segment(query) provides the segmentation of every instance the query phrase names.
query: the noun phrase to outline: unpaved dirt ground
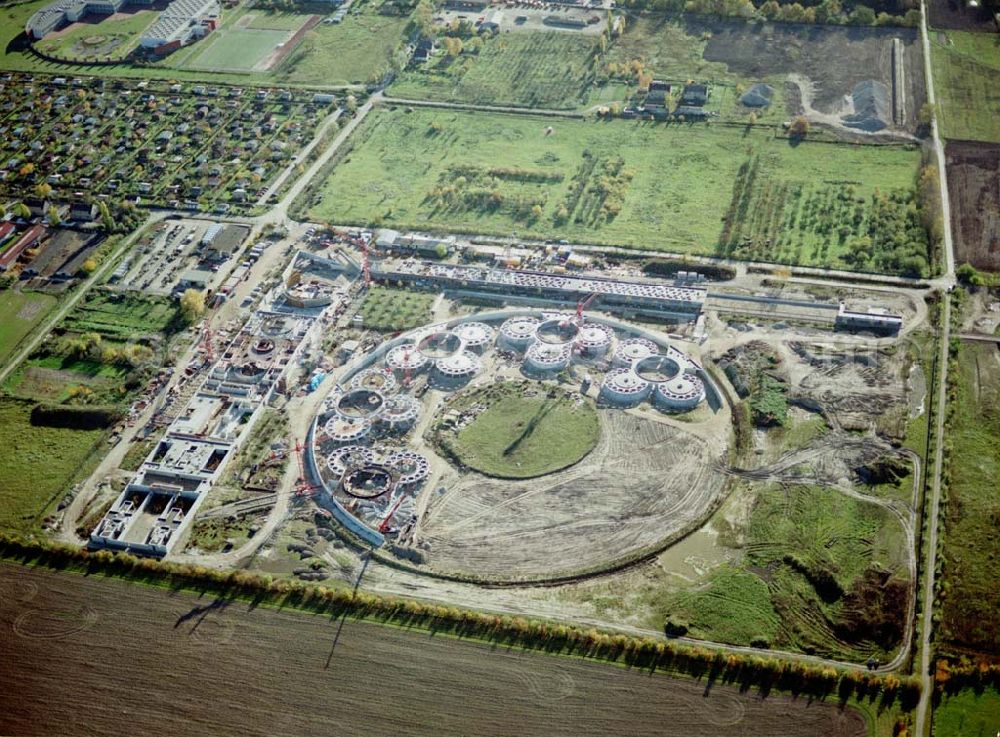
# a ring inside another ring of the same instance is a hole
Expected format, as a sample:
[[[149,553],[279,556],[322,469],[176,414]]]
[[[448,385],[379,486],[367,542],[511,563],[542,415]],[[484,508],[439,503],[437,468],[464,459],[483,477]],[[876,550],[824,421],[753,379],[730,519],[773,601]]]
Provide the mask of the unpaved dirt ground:
[[[208,599],[111,581],[0,564],[0,632],[5,662],[0,671],[0,733],[14,735],[150,735],[329,735],[334,724],[336,733],[358,735],[649,735],[687,737],[724,733],[774,737],[862,737],[867,732],[861,715],[830,704],[772,696],[764,700],[731,689],[579,661],[525,653],[363,623],[340,623],[303,613],[248,609],[247,605],[216,606]]]
[[[953,214],[952,223],[955,234],[956,264],[967,262],[981,270],[1000,271],[1000,145],[979,142],[949,141],[946,146],[948,185]]]
[[[666,540],[704,516],[722,490],[724,477],[712,467],[723,450],[686,431],[622,410],[601,410],[601,439],[593,451],[579,463],[564,471],[525,481],[496,480],[474,473],[449,472],[451,477],[441,479],[446,492],[431,497],[417,538],[431,568],[504,580],[548,577],[595,568]]]
[[[990,17],[990,12],[980,3],[980,8],[969,8],[967,3],[963,0],[928,0],[929,25],[934,28],[996,32],[998,29]]]
[[[901,38],[905,51],[906,127],[911,130],[916,124],[916,113],[925,100],[923,62],[919,36],[915,30],[898,28],[891,29],[821,26],[803,26],[791,24],[749,24],[741,22],[689,23],[688,32],[713,34],[704,51],[705,60],[725,63],[732,71],[752,78],[783,74],[795,74],[810,80],[813,85],[812,105],[821,113],[839,113],[845,95],[850,95],[855,84],[875,78],[892,88],[891,50],[893,37]]]

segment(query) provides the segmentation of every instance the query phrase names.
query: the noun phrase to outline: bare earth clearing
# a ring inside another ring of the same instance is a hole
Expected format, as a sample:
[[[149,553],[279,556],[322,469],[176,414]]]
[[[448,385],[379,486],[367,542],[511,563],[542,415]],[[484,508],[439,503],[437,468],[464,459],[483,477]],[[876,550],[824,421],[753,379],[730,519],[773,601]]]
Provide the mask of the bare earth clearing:
[[[703,517],[722,489],[723,475],[713,470],[722,448],[713,448],[697,436],[641,416],[616,410],[600,411],[602,431],[597,447],[579,463],[564,471],[521,482],[493,479],[474,473],[441,482],[449,491],[431,499],[419,533],[420,541],[429,544],[428,563],[435,568],[500,579],[523,577],[544,578],[600,566],[666,540]]]
[[[1000,270],[1000,145],[967,141],[949,141],[946,146],[948,184],[953,208],[952,226],[955,234],[956,263],[968,262],[979,269],[994,271]]]
[[[603,735],[620,733],[627,719],[628,735],[681,735],[752,734],[758,737],[856,737],[867,734],[862,716],[830,704],[774,697],[763,700],[718,686],[705,695],[705,685],[578,661],[512,651],[362,623],[338,623],[299,613],[249,609],[245,604],[213,607],[211,600],[109,581],[0,564],[0,627],[5,663],[0,672],[0,733],[21,735],[84,734],[262,734],[329,735],[334,724],[340,734],[475,735]]]

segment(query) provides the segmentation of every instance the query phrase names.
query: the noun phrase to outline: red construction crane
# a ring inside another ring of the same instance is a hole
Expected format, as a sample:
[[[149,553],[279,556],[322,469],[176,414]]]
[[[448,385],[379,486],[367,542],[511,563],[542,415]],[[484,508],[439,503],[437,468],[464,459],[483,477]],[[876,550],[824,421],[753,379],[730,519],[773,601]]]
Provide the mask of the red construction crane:
[[[369,250],[367,242],[362,238],[361,245],[363,259],[362,263],[364,282],[366,287],[371,286],[370,261]]]
[[[389,530],[391,520],[400,506],[404,499],[404,495],[401,493],[396,502],[382,521],[378,527],[378,531],[383,534]]]
[[[205,349],[206,357],[208,364],[213,364],[215,361],[214,346],[214,334],[209,323],[207,321],[203,331],[203,342]]]
[[[412,371],[410,362],[411,356],[410,348],[408,346],[404,353],[404,387],[409,388],[412,377]]]
[[[299,476],[297,480],[294,492],[296,496],[310,496],[322,487],[319,485],[310,483],[306,471],[303,453],[306,448],[298,439],[293,450],[296,454],[299,467]]]
[[[598,293],[594,293],[584,299],[579,301],[576,310],[576,319],[578,324],[582,324],[583,320],[583,311],[588,308],[599,295]]]

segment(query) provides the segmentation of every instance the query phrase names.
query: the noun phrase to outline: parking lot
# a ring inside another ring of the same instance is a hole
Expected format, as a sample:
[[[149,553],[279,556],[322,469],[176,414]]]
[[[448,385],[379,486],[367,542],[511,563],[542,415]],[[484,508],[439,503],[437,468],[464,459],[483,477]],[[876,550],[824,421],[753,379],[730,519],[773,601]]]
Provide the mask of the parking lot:
[[[148,237],[141,241],[127,260],[120,265],[112,277],[112,286],[122,290],[140,291],[150,295],[168,296],[189,287],[216,289],[228,272],[227,263],[233,255],[238,254],[238,245],[244,239],[229,229],[243,227],[227,225],[212,244],[203,243],[206,233],[215,223],[198,220],[179,220],[160,223]],[[226,257],[217,250],[215,242],[226,241],[227,249],[232,249],[232,254]],[[186,278],[196,274],[206,279],[205,287],[189,282]]]

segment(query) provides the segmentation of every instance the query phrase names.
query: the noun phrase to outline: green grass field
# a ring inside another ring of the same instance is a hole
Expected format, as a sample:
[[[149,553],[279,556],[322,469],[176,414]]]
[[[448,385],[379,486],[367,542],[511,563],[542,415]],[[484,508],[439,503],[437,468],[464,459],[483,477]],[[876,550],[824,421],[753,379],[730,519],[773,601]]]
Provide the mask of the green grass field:
[[[729,253],[734,232],[730,227],[722,248],[724,218],[732,209],[741,229],[736,245],[755,258],[808,265],[847,266],[848,242],[827,235],[824,199],[843,196],[862,201],[862,220],[850,223],[850,233],[860,232],[874,192],[905,193],[911,190],[921,154],[915,148],[867,147],[804,142],[796,146],[764,130],[724,126],[536,119],[526,116],[419,109],[378,109],[355,133],[352,150],[312,196],[307,217],[320,221],[363,224],[376,223],[409,228],[546,238],[559,237],[581,242],[700,254]],[[752,183],[733,193],[742,168],[756,167]],[[767,208],[739,214],[744,201],[743,189]],[[780,236],[767,245],[759,235],[780,226]],[[744,235],[756,239],[751,250],[740,242]]]
[[[1000,142],[1000,90],[996,82],[1000,74],[1000,35],[994,34],[953,31],[935,31],[932,38],[932,60],[935,88],[938,98],[938,112],[942,135],[948,138]],[[950,43],[944,44],[938,40],[945,34]]]
[[[600,424],[591,401],[539,384],[528,388],[511,384],[491,387],[460,398],[460,406],[484,403],[488,408],[455,435],[444,439],[451,451],[465,465],[484,474],[505,478],[530,478],[560,470],[576,463],[592,450],[599,438]]]
[[[391,61],[404,40],[408,19],[367,12],[350,12],[341,24],[319,24],[307,33],[298,47],[286,57],[274,72],[275,79],[283,83],[303,85],[328,85],[369,82],[378,80],[388,71]]]
[[[433,59],[426,65],[403,72],[389,88],[389,94],[393,97],[543,108],[572,109],[588,102],[588,91],[593,81],[594,54],[597,47],[597,37],[550,32],[525,32],[506,34],[488,39],[478,55],[464,54],[453,60],[443,55]]]
[[[235,28],[231,26],[205,39],[201,51],[186,60],[184,66],[188,69],[200,69],[226,71],[252,71],[264,62],[279,46],[291,36],[288,30],[269,30],[249,28]]]
[[[686,626],[694,637],[735,644],[766,643],[773,647],[855,660],[879,653],[887,656],[900,641],[908,575],[903,561],[901,525],[881,508],[824,488],[766,486],[758,488],[747,528],[739,530],[728,528],[721,540],[741,540],[742,559],[716,568],[705,583],[665,595],[661,614],[669,622]]]
[[[45,317],[56,306],[57,300],[51,295],[8,289],[0,292],[0,366],[4,363],[17,346]]]
[[[364,328],[385,331],[399,331],[413,328],[426,323],[430,317],[430,307],[434,300],[434,295],[424,293],[374,286],[368,290],[360,309],[360,313],[363,317]]]
[[[74,480],[103,436],[102,430],[86,431],[36,426],[31,424],[30,417],[33,404],[3,397],[0,401],[0,444],[4,449],[4,462],[0,464],[0,527],[22,531],[36,528],[39,521],[70,488]]]
[[[996,534],[1000,520],[1000,488],[996,481],[1000,476],[1000,359],[994,346],[963,343],[960,353],[954,416],[949,428],[948,439],[953,448],[950,463],[951,479],[945,511],[946,522],[942,557],[945,562],[942,587],[941,625],[939,635],[943,647],[954,646],[961,650],[1000,655],[1000,592],[996,586],[995,565],[1000,553],[1000,537]]]
[[[987,687],[980,695],[971,690],[965,690],[955,695],[942,697],[942,701],[934,710],[934,737],[992,737],[1000,731],[1000,692]]]
[[[243,17],[242,27],[253,29],[274,30],[281,30],[291,32],[299,30],[310,18],[312,14],[283,11],[269,11],[257,9],[249,9]]]
[[[96,59],[121,59],[128,55],[138,44],[141,33],[157,19],[159,13],[143,10],[121,20],[113,20],[107,19],[95,24],[81,24],[56,37],[48,37],[37,43],[38,48],[44,52],[59,56],[85,60]]]

